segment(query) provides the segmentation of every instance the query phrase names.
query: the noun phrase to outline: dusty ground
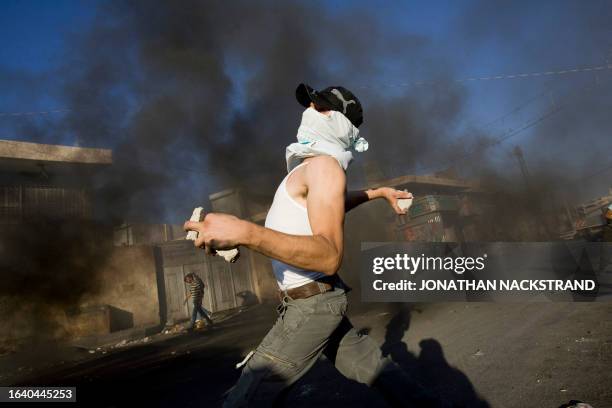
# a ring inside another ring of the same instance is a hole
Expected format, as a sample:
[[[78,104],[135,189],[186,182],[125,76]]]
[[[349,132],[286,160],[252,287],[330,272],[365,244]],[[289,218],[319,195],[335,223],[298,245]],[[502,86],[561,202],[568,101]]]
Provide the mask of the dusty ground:
[[[612,408],[612,304],[540,303],[524,304],[452,303],[448,304],[380,305],[353,313],[351,318],[355,326],[372,335],[381,345],[382,349],[424,385],[459,407],[558,407],[572,399],[584,400],[596,408]],[[264,335],[275,317],[274,306],[261,305],[219,324],[214,330],[201,333],[155,336],[145,343],[94,352],[60,349],[47,352],[46,358],[53,363],[41,364],[44,356],[36,357],[29,366],[15,358],[0,358],[0,385],[77,385],[78,405],[110,407],[135,406],[217,406],[223,392],[233,384],[239,374],[233,367]],[[384,406],[384,401],[376,391],[341,377],[329,362],[321,361],[291,390],[286,406]]]

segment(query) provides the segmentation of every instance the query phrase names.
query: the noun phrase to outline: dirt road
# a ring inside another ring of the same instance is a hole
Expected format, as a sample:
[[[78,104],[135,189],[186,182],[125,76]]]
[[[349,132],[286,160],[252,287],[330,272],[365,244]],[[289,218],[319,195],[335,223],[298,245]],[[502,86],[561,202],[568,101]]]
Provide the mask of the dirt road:
[[[542,303],[522,304],[446,303],[442,304],[380,305],[360,309],[351,316],[354,325],[372,336],[380,343],[384,353],[389,355],[418,381],[458,407],[556,408],[572,399],[588,402],[595,408],[612,408],[612,304]],[[234,383],[240,373],[234,367],[262,338],[275,318],[274,306],[260,305],[225,322],[209,332],[155,337],[149,342],[86,356],[73,362],[2,377],[2,384],[65,385],[77,386],[78,405],[109,407],[137,406],[206,407],[218,405],[224,391]],[[323,406],[384,406],[384,401],[376,391],[341,377],[329,362],[323,360],[295,385],[288,397],[286,406],[300,407]]]

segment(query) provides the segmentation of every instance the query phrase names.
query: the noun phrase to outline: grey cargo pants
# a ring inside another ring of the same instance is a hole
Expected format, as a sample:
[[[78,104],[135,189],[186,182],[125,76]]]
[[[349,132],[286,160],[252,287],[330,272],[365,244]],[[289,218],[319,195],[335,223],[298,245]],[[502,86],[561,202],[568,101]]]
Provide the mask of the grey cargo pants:
[[[343,375],[356,381],[370,385],[390,363],[383,357],[379,347],[368,335],[359,335],[345,315],[347,307],[347,299],[344,289],[336,287],[333,291],[298,300],[285,297],[279,307],[279,316],[276,322],[246,364],[236,385],[230,390],[224,403],[224,407],[271,406],[282,391],[294,383],[310,369],[323,352]]]

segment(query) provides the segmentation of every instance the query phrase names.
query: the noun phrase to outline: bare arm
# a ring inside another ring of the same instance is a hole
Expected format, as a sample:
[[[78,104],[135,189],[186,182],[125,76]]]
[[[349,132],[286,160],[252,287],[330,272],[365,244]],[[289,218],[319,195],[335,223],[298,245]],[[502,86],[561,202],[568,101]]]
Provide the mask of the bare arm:
[[[313,236],[300,236],[284,234],[255,225],[251,240],[247,246],[266,255],[297,267],[322,272],[328,275],[333,275],[339,268],[342,259],[343,245],[343,234],[345,174],[332,157],[323,157],[312,160],[306,168],[306,184],[308,189],[307,204],[308,214]]]
[[[305,170],[305,183],[308,190],[307,203],[308,214],[313,235],[305,236],[286,234],[273,230],[224,214],[209,213],[202,222],[186,222],[184,228],[200,232],[195,244],[198,248],[204,245],[208,248],[227,249],[240,245],[244,245],[258,252],[296,267],[320,272],[330,275],[336,274],[342,259],[343,243],[344,199],[346,180],[344,172],[333,158],[325,155],[311,159]]]

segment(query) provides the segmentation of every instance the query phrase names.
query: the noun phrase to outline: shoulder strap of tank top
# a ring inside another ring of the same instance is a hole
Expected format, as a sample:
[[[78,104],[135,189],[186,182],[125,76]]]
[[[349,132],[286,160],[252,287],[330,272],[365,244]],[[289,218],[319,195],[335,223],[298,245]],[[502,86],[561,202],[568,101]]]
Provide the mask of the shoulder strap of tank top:
[[[303,166],[309,164],[306,162],[302,162],[291,170],[286,176],[283,181],[283,184],[286,183],[286,182],[290,175],[294,172],[299,168]]]

